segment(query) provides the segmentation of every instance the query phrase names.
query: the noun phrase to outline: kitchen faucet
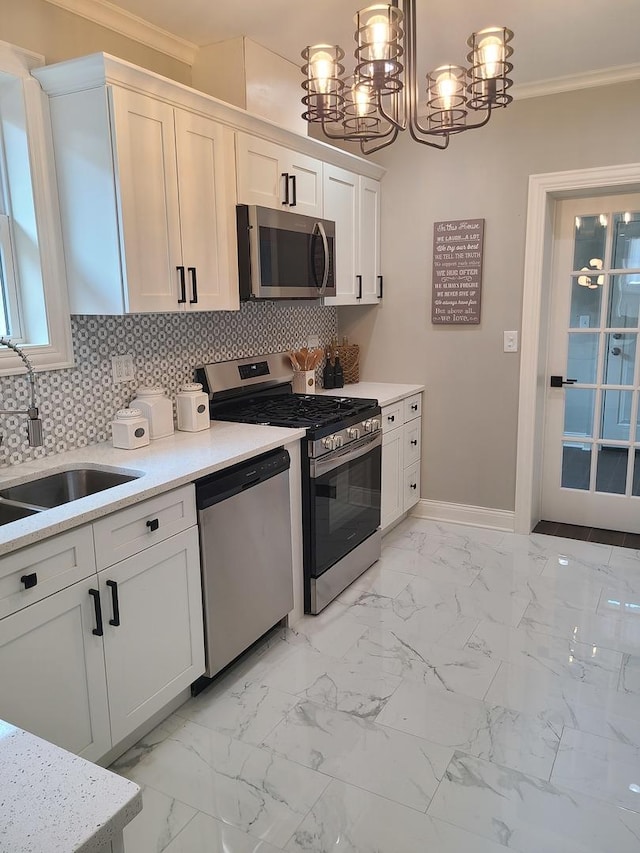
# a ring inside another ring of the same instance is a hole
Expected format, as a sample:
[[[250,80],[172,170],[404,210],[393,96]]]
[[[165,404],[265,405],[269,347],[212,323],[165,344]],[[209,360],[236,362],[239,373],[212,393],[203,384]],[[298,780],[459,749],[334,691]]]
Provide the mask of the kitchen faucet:
[[[8,339],[0,336],[0,345],[4,345],[17,353],[27,367],[28,375],[31,391],[29,406],[27,410],[22,410],[0,409],[0,415],[9,415],[13,414],[28,415],[29,420],[27,430],[28,439],[30,447],[38,447],[43,445],[42,421],[39,417],[39,412],[36,405],[35,394],[35,378],[33,366],[28,358],[19,346],[13,343]],[[0,434],[0,444],[2,444],[4,435]]]

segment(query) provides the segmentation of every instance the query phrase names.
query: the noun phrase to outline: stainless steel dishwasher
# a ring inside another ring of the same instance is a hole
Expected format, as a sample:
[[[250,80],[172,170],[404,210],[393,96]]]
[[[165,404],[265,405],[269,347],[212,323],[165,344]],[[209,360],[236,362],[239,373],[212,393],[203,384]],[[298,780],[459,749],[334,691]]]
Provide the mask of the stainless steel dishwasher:
[[[205,627],[206,666],[205,677],[210,678],[219,672],[287,614],[293,606],[292,553],[289,480],[290,457],[286,450],[278,449],[195,482],[200,540]]]

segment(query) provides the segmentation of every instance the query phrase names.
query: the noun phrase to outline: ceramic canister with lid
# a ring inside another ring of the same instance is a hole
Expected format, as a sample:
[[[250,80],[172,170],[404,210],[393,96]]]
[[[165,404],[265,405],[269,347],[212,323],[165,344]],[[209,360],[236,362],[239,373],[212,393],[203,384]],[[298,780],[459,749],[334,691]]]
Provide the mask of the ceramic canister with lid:
[[[131,407],[140,409],[149,422],[150,438],[153,440],[174,434],[173,407],[172,401],[166,396],[163,388],[158,386],[137,388],[135,399],[130,403]]]
[[[182,386],[176,397],[177,417],[178,429],[182,431],[198,431],[210,428],[210,422],[208,396],[204,391],[201,383],[189,383]]]
[[[112,442],[114,447],[122,449],[133,449],[148,445],[150,441],[149,430],[149,422],[140,409],[132,408],[118,410],[112,423]]]

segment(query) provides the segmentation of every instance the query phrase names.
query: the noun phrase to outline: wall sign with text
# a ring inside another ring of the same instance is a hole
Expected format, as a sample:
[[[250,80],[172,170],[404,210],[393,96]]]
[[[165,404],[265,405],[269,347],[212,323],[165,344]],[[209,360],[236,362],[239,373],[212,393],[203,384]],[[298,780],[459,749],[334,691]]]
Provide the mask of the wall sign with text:
[[[484,219],[467,219],[451,221],[434,222],[432,297],[432,324],[480,324],[482,277]]]

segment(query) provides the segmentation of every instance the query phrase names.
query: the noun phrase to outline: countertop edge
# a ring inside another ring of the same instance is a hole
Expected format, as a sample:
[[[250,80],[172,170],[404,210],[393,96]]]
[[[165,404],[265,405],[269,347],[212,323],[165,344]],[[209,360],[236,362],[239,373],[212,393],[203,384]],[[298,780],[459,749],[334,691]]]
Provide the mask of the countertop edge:
[[[5,525],[0,526],[0,557],[34,543],[82,525],[119,510],[276,448],[294,443],[306,435],[306,430],[219,422],[213,421],[211,429],[197,433],[177,432],[172,436],[154,441],[147,447],[134,451],[114,449],[110,443],[103,443],[50,456],[2,470],[0,477],[0,489],[71,467],[102,466],[125,472],[142,472],[138,479]],[[183,451],[183,462],[175,458]]]

